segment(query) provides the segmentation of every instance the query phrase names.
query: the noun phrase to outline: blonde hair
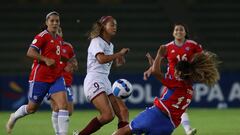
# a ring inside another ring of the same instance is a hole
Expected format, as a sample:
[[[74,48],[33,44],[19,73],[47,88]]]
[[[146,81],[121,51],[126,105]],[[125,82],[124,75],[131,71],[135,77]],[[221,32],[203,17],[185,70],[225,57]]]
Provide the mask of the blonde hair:
[[[92,39],[98,36],[102,33],[103,29],[103,24],[99,23],[101,22],[98,22],[94,23],[91,29],[92,30],[87,33],[88,37],[88,39]]]
[[[98,21],[93,24],[91,31],[87,33],[88,35],[88,39],[92,39],[102,34],[102,33],[104,29],[104,25],[111,19],[115,19],[111,16],[102,16]]]
[[[191,64],[192,68],[192,72],[190,78],[195,82],[205,83],[206,84],[211,86],[215,84],[220,78],[219,71],[218,72],[218,67],[221,62],[217,59],[217,55],[209,51],[202,51],[204,52],[195,54],[192,60]]]

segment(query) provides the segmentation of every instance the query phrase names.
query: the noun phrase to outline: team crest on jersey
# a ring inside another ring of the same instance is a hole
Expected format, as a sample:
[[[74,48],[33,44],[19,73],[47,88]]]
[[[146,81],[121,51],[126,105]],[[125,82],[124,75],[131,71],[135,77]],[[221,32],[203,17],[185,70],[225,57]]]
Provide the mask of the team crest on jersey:
[[[35,39],[32,41],[32,45],[33,44],[37,43],[37,39]]]
[[[171,50],[171,53],[175,53],[175,50]]]
[[[188,47],[186,47],[185,50],[188,51],[191,49]]]

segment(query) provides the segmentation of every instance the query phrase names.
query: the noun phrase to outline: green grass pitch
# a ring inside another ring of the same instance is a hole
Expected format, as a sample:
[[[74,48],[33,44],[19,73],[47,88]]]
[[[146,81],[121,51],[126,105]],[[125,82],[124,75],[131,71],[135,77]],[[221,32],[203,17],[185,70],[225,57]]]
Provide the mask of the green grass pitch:
[[[240,135],[240,109],[221,109],[189,109],[189,114],[192,126],[198,128],[198,135]],[[52,129],[50,117],[51,117],[51,111],[41,111],[31,115],[23,118],[18,121],[13,131],[12,135],[54,135],[53,129]],[[69,128],[69,135],[72,135],[72,131],[75,129],[81,129],[89,122],[91,118],[95,117],[98,113],[94,110],[79,110],[74,112],[73,116],[71,116]],[[117,121],[116,117],[112,122],[108,124],[101,128],[98,132],[94,133],[94,135],[110,135],[116,129]],[[5,128],[5,124],[9,116],[10,112],[0,112],[0,135],[6,135]],[[174,132],[173,135],[184,135],[183,129],[180,125]],[[131,119],[142,110],[130,110],[130,119]]]

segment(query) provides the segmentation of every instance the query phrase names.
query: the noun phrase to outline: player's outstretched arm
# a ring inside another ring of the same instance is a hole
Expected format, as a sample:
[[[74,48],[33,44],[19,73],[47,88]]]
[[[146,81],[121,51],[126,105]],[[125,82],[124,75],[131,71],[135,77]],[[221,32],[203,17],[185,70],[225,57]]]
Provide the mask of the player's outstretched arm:
[[[96,56],[97,59],[100,64],[103,64],[108,63],[114,60],[119,57],[121,57],[125,55],[129,52],[129,48],[122,48],[120,51],[111,55],[106,55],[103,53],[98,53]]]
[[[152,70],[152,74],[160,81],[164,78],[164,74],[161,70],[161,63],[163,59],[164,54],[165,56],[166,50],[166,46],[160,46],[160,48],[158,50],[157,55],[153,63]]]
[[[145,56],[147,57],[149,65],[152,66],[154,61],[154,59],[150,54],[148,51]]]

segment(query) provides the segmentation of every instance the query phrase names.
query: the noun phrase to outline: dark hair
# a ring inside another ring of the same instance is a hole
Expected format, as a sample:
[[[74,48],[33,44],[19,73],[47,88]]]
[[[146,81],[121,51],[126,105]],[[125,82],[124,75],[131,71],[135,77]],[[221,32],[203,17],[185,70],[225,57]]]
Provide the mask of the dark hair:
[[[186,24],[182,22],[176,22],[178,23],[174,23],[173,28],[173,32],[175,28],[175,27],[179,25],[183,26],[185,30],[186,34],[185,38],[187,39],[191,38],[189,36],[189,30]]]
[[[107,23],[109,19],[115,19],[111,16],[102,16],[98,21],[94,23],[91,29],[87,34],[89,39],[92,39],[100,35],[103,31],[103,27],[106,23],[106,21]]]
[[[184,80],[189,79],[190,79],[191,71],[192,73],[192,68],[191,64],[187,61],[180,61],[176,64],[175,69],[181,72],[180,77],[182,79],[186,79]]]
[[[51,15],[56,15],[60,17],[60,14],[57,12],[55,11],[51,11],[53,12],[50,12],[46,15],[45,20],[46,22],[48,20]],[[41,31],[48,29],[47,28],[47,24],[46,26],[45,21],[41,27],[40,26]]]

